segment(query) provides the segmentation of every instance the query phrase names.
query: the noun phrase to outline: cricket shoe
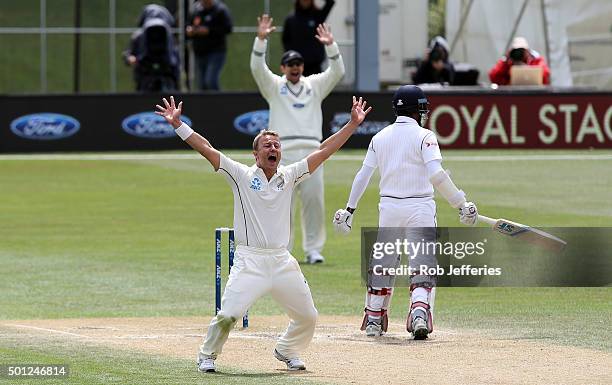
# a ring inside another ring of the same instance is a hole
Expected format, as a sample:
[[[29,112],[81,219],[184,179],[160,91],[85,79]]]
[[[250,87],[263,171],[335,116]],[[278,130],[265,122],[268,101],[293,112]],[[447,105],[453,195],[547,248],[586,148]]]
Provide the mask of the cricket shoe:
[[[215,363],[215,358],[214,358],[210,356],[205,356],[205,358],[201,359],[198,360],[198,371],[203,372],[209,373],[213,373],[216,372]]]
[[[291,359],[284,356],[275,349],[274,354],[275,358],[282,362],[286,363],[288,371],[294,371],[305,370],[306,368],[304,362],[302,361],[298,358],[291,358]]]
[[[326,260],[325,259],[319,252],[315,251],[311,252],[306,255],[306,262],[309,264],[315,264],[322,263]]]
[[[372,321],[368,321],[367,326],[366,324],[365,332],[367,337],[378,337],[383,336],[384,332],[380,323]]]
[[[427,325],[426,321],[421,317],[415,317],[412,322],[412,333],[415,340],[422,340],[427,339],[429,331]]]

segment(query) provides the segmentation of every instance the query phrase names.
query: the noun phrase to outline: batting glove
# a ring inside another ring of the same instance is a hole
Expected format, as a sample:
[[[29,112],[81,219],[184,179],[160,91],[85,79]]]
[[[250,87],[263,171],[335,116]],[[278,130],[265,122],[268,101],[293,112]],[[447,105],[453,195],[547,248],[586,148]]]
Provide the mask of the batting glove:
[[[478,214],[476,205],[472,202],[466,202],[463,206],[459,208],[459,214],[461,224],[472,226],[477,222]]]
[[[332,220],[335,230],[340,233],[348,234],[351,230],[353,215],[352,213],[344,209],[336,210],[333,221]]]

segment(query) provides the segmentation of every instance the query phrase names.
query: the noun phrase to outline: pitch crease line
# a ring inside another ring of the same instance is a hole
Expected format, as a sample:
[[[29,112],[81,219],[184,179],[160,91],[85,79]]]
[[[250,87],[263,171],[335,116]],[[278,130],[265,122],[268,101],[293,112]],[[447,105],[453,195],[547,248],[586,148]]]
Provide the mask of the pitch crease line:
[[[68,335],[82,338],[91,339],[92,337],[85,335],[78,334],[69,332],[52,329],[38,327],[26,325],[14,324],[4,324],[5,326],[21,328],[30,329],[34,330],[50,332],[52,333]]]

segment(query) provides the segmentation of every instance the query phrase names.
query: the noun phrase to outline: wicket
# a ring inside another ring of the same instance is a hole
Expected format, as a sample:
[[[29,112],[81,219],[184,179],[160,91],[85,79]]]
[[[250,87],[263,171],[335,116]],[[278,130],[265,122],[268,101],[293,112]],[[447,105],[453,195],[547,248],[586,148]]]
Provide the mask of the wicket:
[[[234,234],[234,229],[222,227],[224,228],[215,228],[215,266],[216,264],[215,273],[215,299],[216,303],[215,312],[215,316],[221,309],[221,275],[222,253],[221,249],[222,233],[227,232],[228,234],[228,250],[229,270],[230,272],[233,265],[235,247]],[[243,328],[248,328],[248,310],[243,317],[242,324]]]

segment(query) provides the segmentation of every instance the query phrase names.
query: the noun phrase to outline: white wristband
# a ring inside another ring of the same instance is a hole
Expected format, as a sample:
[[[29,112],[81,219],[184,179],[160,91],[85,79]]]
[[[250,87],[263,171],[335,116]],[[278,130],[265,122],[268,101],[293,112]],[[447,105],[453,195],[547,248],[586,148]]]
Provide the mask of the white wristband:
[[[176,130],[175,128],[175,132],[184,142],[190,136],[194,133],[194,130],[188,125],[184,122],[182,122],[181,126],[179,126]]]

